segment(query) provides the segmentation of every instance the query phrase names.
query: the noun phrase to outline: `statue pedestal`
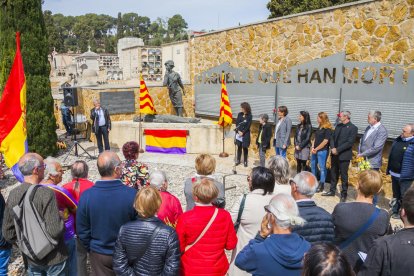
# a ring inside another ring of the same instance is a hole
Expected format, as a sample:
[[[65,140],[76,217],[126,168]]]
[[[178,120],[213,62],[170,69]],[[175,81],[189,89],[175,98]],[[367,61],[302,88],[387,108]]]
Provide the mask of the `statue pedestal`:
[[[215,123],[215,121],[205,120],[201,120],[201,122],[196,124],[194,123],[150,123],[142,122],[142,132],[146,129],[159,129],[182,130],[188,130],[189,134],[187,137],[187,153],[194,154],[206,153],[211,154],[219,154],[223,151],[222,143],[223,135],[222,128]],[[112,122],[112,127],[109,139],[112,147],[122,148],[123,144],[129,141],[139,141],[139,123],[130,121],[118,121],[116,122]],[[234,148],[233,137],[229,138],[225,138],[225,148],[226,152],[233,152]],[[141,147],[145,150],[145,134],[142,137],[142,143]]]

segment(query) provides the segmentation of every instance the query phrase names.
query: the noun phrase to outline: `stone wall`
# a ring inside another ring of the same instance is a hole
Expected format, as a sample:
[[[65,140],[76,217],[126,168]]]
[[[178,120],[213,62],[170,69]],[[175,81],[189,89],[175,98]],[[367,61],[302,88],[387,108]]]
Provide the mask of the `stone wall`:
[[[136,112],[129,114],[115,114],[111,115],[111,121],[117,121],[132,120],[135,116],[139,115],[139,87],[95,87],[91,88],[78,88],[78,105],[76,108],[76,113],[80,113],[85,115],[89,120],[90,112],[93,107],[93,101],[95,98],[99,99],[99,94],[102,92],[111,92],[115,93],[120,91],[133,90],[134,91]],[[168,95],[168,91],[166,87],[156,86],[148,86],[148,89],[153,101],[158,114],[175,114],[175,112]],[[183,96],[184,116],[194,117],[193,98],[194,91],[192,86],[188,85],[185,85],[185,96]],[[60,112],[57,107],[59,107],[62,100],[58,97],[55,97],[55,115],[60,129],[64,129],[61,118]]]
[[[228,61],[232,67],[269,72],[281,71],[293,66],[342,52],[346,52],[346,59],[350,61],[398,64],[407,69],[414,69],[414,0],[391,0],[375,1],[366,0],[335,7],[289,16],[207,34],[196,37],[190,41],[190,76],[193,81],[195,75]],[[388,142],[384,151],[384,165],[381,171],[385,171],[390,142]],[[350,183],[356,183],[356,164],[352,165]],[[257,138],[258,124],[252,124],[252,142]],[[295,166],[293,155],[293,146],[288,153],[291,164]],[[252,144],[249,152],[257,157],[257,151]],[[390,184],[386,186],[386,195],[391,195]],[[355,156],[358,144],[356,143],[353,150]],[[384,180],[389,184],[390,179],[384,175]],[[273,148],[267,154],[274,155]]]
[[[355,3],[308,13],[263,22],[195,37],[191,42],[190,49],[190,74],[193,81],[194,75],[228,61],[232,67],[260,70],[267,72],[283,70],[291,66],[331,55],[336,53],[345,52],[347,60],[399,64],[407,68],[414,69],[414,0],[386,0],[382,1],[362,1]]]

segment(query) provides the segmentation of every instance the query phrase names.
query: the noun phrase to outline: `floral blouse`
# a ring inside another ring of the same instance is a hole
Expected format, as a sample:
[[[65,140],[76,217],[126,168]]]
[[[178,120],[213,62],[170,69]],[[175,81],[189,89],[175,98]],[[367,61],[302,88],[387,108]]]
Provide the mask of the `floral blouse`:
[[[149,178],[148,166],[147,165],[137,161],[138,160],[125,160],[121,162],[122,173],[121,177],[121,181],[127,186],[134,188],[138,190],[142,187],[146,185]]]

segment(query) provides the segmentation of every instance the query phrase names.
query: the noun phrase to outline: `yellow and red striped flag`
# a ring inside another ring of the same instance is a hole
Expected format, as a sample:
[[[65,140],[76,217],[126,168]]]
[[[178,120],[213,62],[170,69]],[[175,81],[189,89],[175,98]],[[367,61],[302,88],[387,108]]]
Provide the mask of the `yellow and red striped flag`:
[[[140,78],[140,113],[143,114],[150,114],[152,115],[156,114],[156,110],[154,106],[153,101],[148,91],[147,87],[141,73]]]
[[[221,94],[220,111],[220,115],[218,123],[219,125],[224,127],[229,126],[231,125],[233,121],[232,116],[232,112],[226,86],[225,80],[224,73],[222,73],[222,79]]]
[[[26,120],[26,84],[24,70],[20,48],[20,34],[16,32],[16,52],[14,61],[0,101],[0,152],[3,153],[6,165],[11,168],[17,180],[23,183],[23,176],[18,167],[18,161],[28,150]]]

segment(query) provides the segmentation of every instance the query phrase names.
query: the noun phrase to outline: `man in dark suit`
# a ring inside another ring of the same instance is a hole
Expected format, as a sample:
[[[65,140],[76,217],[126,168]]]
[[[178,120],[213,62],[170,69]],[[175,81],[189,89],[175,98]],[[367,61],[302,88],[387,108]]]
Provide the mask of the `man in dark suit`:
[[[339,171],[341,175],[342,188],[341,193],[341,202],[345,202],[347,197],[348,181],[348,172],[350,161],[352,158],[352,147],[356,139],[357,134],[358,130],[356,126],[350,122],[351,117],[351,113],[348,111],[342,111],[339,115],[340,123],[336,127],[334,132],[330,139],[331,155],[331,180],[330,191],[323,193],[322,196],[335,196],[336,188],[339,177]]]
[[[92,130],[96,136],[99,153],[103,153],[103,144],[104,142],[105,150],[110,150],[109,139],[109,133],[111,129],[111,121],[108,110],[100,106],[100,101],[96,99],[93,101],[95,108],[91,109],[91,113],[90,117],[93,122]],[[102,141],[103,137],[103,142]]]
[[[266,150],[270,148],[270,142],[272,134],[272,131],[271,126],[268,122],[269,117],[267,114],[264,114],[260,115],[260,121],[259,134],[257,138],[256,143],[259,149],[260,165],[260,166],[265,167],[265,160]]]

